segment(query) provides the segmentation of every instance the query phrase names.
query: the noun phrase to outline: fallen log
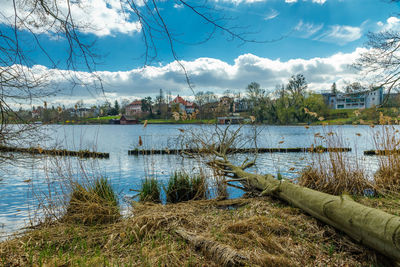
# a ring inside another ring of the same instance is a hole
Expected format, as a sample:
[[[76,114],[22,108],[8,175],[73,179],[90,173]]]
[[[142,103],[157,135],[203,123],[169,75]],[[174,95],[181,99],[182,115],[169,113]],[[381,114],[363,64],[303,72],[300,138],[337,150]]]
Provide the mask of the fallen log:
[[[175,232],[182,238],[197,249],[202,251],[211,258],[213,259],[223,266],[244,266],[248,264],[249,259],[232,248],[226,245],[221,244],[212,240],[202,237],[186,231],[182,229],[177,229]]]
[[[324,193],[297,185],[288,181],[275,179],[271,174],[264,175],[249,173],[244,170],[248,167],[252,166],[254,162],[245,163],[241,166],[236,166],[230,163],[223,155],[222,160],[216,159],[209,163],[209,165],[223,174],[231,178],[227,183],[236,182],[240,182],[246,191],[256,191],[263,195],[269,195],[274,196],[291,204],[301,209],[312,216],[324,222],[345,233],[358,242],[376,250],[382,254],[400,261],[400,217],[372,208],[362,205],[356,202],[348,195],[336,196]]]

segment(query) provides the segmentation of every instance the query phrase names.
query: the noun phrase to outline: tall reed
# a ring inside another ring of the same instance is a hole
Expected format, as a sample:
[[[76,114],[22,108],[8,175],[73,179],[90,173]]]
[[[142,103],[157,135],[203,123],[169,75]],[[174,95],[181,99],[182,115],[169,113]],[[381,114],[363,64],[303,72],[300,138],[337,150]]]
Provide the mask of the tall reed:
[[[374,144],[378,154],[378,160],[379,168],[375,174],[374,177],[376,189],[382,194],[393,194],[398,195],[400,191],[400,135],[399,130],[391,123],[396,123],[396,122],[380,113],[380,117],[379,121],[380,125],[374,128],[373,137]]]
[[[306,168],[302,172],[299,179],[299,184],[313,189],[331,194],[338,195],[345,193],[360,195],[364,195],[366,191],[372,189],[373,187],[360,163],[356,155],[350,155],[346,152],[343,152],[339,150],[329,150],[329,148],[340,147],[345,147],[345,142],[343,137],[340,133],[327,130],[326,125],[323,129],[326,133],[316,133],[314,137],[314,147],[322,146],[328,148],[328,152],[325,153],[319,152],[313,154],[311,164]]]

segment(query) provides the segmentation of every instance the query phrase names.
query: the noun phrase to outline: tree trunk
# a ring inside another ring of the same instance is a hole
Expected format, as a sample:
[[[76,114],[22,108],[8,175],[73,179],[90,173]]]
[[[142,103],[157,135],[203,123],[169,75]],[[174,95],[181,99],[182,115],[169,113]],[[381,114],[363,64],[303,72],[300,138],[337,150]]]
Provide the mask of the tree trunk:
[[[344,232],[357,241],[385,255],[398,260],[400,259],[400,217],[386,213],[380,210],[368,207],[355,202],[351,197],[346,195],[336,196],[324,193],[300,186],[284,180],[277,180],[271,175],[261,175],[245,172],[244,169],[250,165],[240,167],[232,165],[228,160],[215,160],[209,165],[225,173],[225,175],[236,178],[229,181],[238,181],[248,190],[254,190],[261,191],[263,195],[272,195],[289,203],[301,209],[316,218],[330,225],[339,230]]]

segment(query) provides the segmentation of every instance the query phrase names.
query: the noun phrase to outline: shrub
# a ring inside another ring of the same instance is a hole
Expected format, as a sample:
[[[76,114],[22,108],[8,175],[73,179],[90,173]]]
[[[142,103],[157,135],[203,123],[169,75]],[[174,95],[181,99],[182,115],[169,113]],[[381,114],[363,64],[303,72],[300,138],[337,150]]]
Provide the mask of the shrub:
[[[109,181],[105,178],[102,177],[97,179],[92,183],[84,186],[76,182],[72,184],[72,189],[69,202],[67,206],[67,211],[64,217],[63,216],[64,221],[70,221],[76,223],[81,223],[87,225],[110,223],[117,221],[120,217],[118,202],[118,198]]]
[[[141,188],[139,192],[139,201],[144,202],[152,202],[159,203],[161,202],[160,191],[160,186],[158,182],[155,178],[147,178],[142,181],[142,183]]]
[[[176,203],[184,201],[193,200],[205,199],[207,196],[207,187],[204,175],[198,175],[190,176],[183,172],[175,172],[170,178],[168,182],[167,188],[165,189],[166,193],[167,203]]]

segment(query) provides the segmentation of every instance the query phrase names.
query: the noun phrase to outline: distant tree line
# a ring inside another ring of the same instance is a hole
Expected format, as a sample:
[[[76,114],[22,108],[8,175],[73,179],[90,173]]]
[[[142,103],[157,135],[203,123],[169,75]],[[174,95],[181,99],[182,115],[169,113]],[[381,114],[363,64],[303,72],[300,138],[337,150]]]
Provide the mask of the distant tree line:
[[[256,121],[261,123],[278,124],[309,123],[318,120],[322,120],[328,113],[328,108],[325,103],[322,95],[313,93],[307,91],[308,86],[305,77],[301,74],[292,76],[286,85],[279,85],[273,93],[268,94],[266,90],[261,88],[259,84],[255,82],[250,83],[247,87],[247,98],[249,102],[249,113],[255,117]]]

